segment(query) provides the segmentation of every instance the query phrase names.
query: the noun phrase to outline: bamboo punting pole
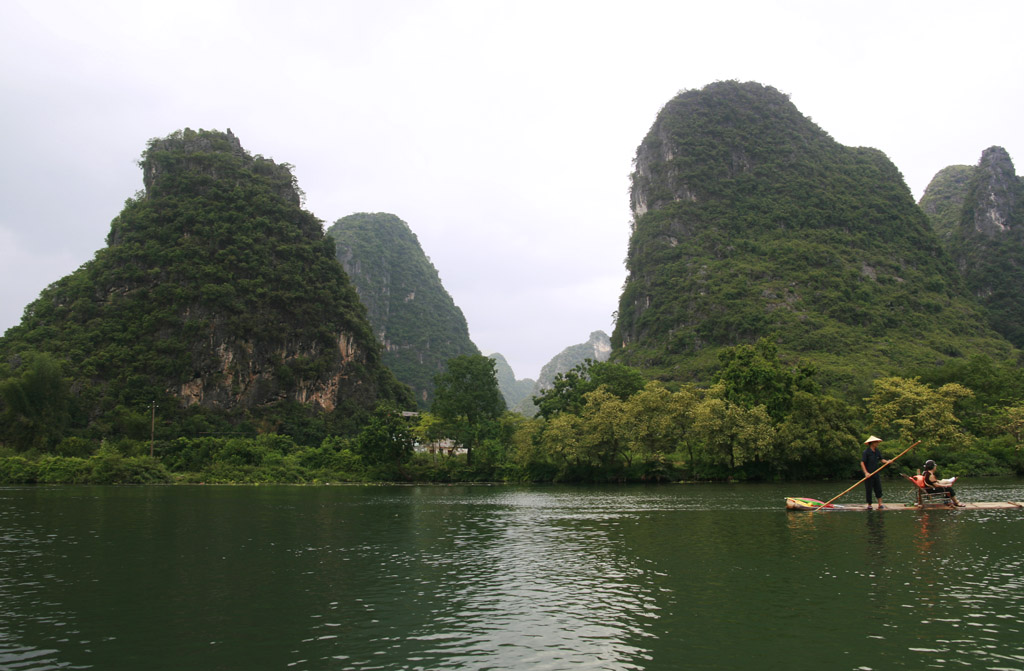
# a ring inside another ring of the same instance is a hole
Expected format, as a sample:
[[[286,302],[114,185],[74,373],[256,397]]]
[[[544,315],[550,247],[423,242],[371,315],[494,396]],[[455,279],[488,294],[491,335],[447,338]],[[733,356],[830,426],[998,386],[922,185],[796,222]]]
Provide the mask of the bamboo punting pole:
[[[812,513],[824,508],[873,476],[897,460],[920,443],[922,441],[916,441],[893,459],[889,460],[873,472],[856,483],[835,497],[826,502],[820,507],[812,509]]]

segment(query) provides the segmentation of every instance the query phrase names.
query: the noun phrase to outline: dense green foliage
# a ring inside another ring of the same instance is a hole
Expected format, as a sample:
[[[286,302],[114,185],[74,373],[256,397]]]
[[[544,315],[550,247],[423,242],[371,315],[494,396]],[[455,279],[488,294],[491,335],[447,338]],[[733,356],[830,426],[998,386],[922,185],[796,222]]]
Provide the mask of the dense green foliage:
[[[813,379],[815,372],[812,368],[789,368],[779,361],[775,344],[762,338],[754,345],[741,345],[720,351],[719,356],[720,367],[713,376],[713,382],[721,384],[724,396],[728,400],[743,406],[762,405],[773,419],[780,420],[792,410],[795,392],[800,391],[812,393],[818,391]]]
[[[28,352],[24,364],[15,373],[0,380],[0,400],[3,412],[3,427],[0,438],[8,441],[17,450],[24,451],[32,449],[48,451],[62,438],[70,419],[69,410],[71,401],[68,384],[63,376],[59,362],[48,354]]]
[[[388,465],[397,467],[409,460],[413,453],[414,437],[407,424],[403,419],[399,410],[390,404],[380,404],[355,439],[354,450],[368,465]]]
[[[862,439],[871,432],[885,437],[887,455],[920,439],[923,444],[888,476],[914,472],[927,457],[941,461],[944,472],[964,476],[1024,472],[1024,390],[1019,375],[980,357],[957,369],[945,365],[917,378],[891,377],[875,379],[867,397],[855,404],[816,391],[814,370],[782,361],[771,342],[723,349],[710,388],[684,384],[671,389],[656,381],[645,382],[640,372],[620,364],[587,362],[562,375],[546,397],[545,414],[532,419],[503,411],[493,375],[493,360],[479,356],[458,357],[440,377],[434,411],[407,418],[385,401],[365,420],[358,432],[318,439],[308,434],[302,441],[288,435],[180,437],[158,422],[155,441],[122,437],[112,442],[65,437],[49,453],[33,448],[24,453],[0,447],[0,483],[92,483],[201,482],[207,483],[421,481],[587,482],[857,478]],[[996,394],[995,385],[1017,379]],[[963,383],[982,382],[976,392]]]
[[[544,419],[549,419],[561,413],[579,414],[585,403],[585,395],[603,386],[612,394],[623,401],[644,387],[646,380],[639,371],[620,364],[587,359],[564,373],[556,374],[550,386],[532,399],[538,408],[538,412]]]
[[[406,223],[394,215],[359,213],[339,219],[326,232],[336,242],[338,259],[346,270],[368,312],[369,321],[384,347],[383,360],[399,380],[413,388],[419,407],[429,409],[433,396],[434,376],[443,370],[445,362],[454,357],[481,353],[470,339],[465,317],[444,288],[437,271],[423,251],[417,238]]]
[[[491,432],[494,422],[506,409],[505,401],[500,392],[496,377],[494,360],[481,355],[464,355],[448,360],[445,371],[435,377],[435,397],[430,411],[441,421],[445,435],[456,440],[465,449],[467,462],[472,464],[472,452]]]
[[[300,208],[300,195],[288,166],[246,153],[231,133],[186,130],[151,142],[141,159],[146,191],[129,200],[111,224],[107,245],[78,270],[51,285],[25,309],[23,320],[0,340],[3,424],[0,428],[0,444],[46,449],[63,433],[93,440],[111,435],[147,437],[151,404],[159,405],[162,422],[172,423],[180,436],[235,430],[247,436],[270,430],[319,435],[346,427],[355,428],[381,397],[408,404],[408,393],[380,363],[380,352],[359,299],[339,265],[316,217]]]
[[[842,147],[798,111],[783,93],[754,83],[720,82],[698,91],[683,92],[667,104],[638,150],[632,188],[635,219],[627,260],[628,277],[620,300],[612,359],[646,370],[649,375],[664,380],[709,382],[720,349],[770,336],[785,357],[797,356],[818,371],[818,384],[852,402],[866,394],[872,379],[979,353],[1007,361],[1012,347],[989,329],[978,306],[963,288],[952,265],[895,167],[878,150]]]

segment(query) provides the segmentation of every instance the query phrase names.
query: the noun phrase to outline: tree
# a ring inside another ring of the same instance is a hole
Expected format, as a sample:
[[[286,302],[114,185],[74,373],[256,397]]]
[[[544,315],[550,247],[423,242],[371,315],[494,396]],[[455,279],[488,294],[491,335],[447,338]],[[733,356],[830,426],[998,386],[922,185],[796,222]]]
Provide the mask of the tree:
[[[1024,403],[1020,403],[1005,409],[1000,427],[1009,434],[1013,436],[1015,443],[1019,446],[1024,438]]]
[[[396,406],[390,403],[384,402],[378,405],[370,419],[357,436],[355,442],[355,451],[367,464],[376,465],[383,464],[396,466],[406,462],[413,453],[414,438]]]
[[[513,469],[512,473],[518,480],[529,481],[538,481],[554,479],[555,461],[552,454],[542,443],[546,421],[540,418],[523,418],[516,426],[515,430],[510,439],[511,457],[509,465]]]
[[[629,451],[634,457],[651,464],[660,464],[681,446],[692,421],[692,410],[697,398],[692,389],[684,388],[672,394],[658,382],[652,381],[626,401],[625,406],[629,427]]]
[[[0,382],[0,398],[2,402],[4,423],[0,440],[9,441],[19,450],[37,449],[43,451],[50,450],[61,439],[70,419],[70,395],[67,382],[62,375],[61,364],[46,353],[30,353],[25,359],[20,372]]]
[[[415,439],[422,445],[428,445],[436,443],[445,438],[443,421],[435,415],[429,412],[421,412],[416,423],[412,429]]]
[[[725,467],[732,471],[748,462],[761,460],[767,456],[775,437],[775,429],[765,406],[759,405],[752,408],[745,408],[724,398],[723,388],[720,382],[710,390],[706,398],[696,405],[694,412],[694,432],[712,464]]]
[[[831,396],[800,391],[794,394],[791,411],[777,427],[778,432],[772,462],[774,470],[789,477],[832,477],[843,473],[856,463],[860,452],[853,408],[841,400]]]
[[[582,421],[578,415],[569,413],[562,413],[545,423],[539,442],[546,454],[559,456],[563,461],[563,466],[573,466],[579,468],[585,465],[589,465],[588,458],[581,443],[581,426]]]
[[[641,372],[626,365],[609,362],[598,362],[588,359],[564,373],[560,373],[555,376],[552,387],[544,391],[533,399],[540,415],[547,419],[563,412],[579,414],[585,405],[584,396],[602,385],[607,387],[608,391],[623,401],[643,388],[646,381]]]
[[[916,439],[928,438],[940,442],[967,442],[971,437],[960,428],[960,421],[954,413],[954,405],[961,399],[973,396],[972,391],[957,383],[948,383],[937,389],[921,382],[919,378],[888,377],[874,381],[874,392],[867,400],[868,410],[872,417],[873,425],[880,431],[897,431],[900,439],[908,443]]]
[[[581,413],[580,442],[587,459],[591,464],[599,464],[607,470],[620,466],[624,460],[626,467],[630,465],[631,457],[628,453],[628,419],[624,402],[602,385],[584,396],[585,405]]]
[[[1018,366],[998,363],[986,355],[974,355],[966,359],[947,360],[940,365],[924,371],[920,376],[920,382],[936,388],[951,382],[960,384],[972,391],[974,396],[961,398],[956,405],[957,414],[962,420],[965,429],[977,436],[986,435],[997,435],[1001,430],[1000,422],[1005,408],[1024,399],[1024,379]]]
[[[431,412],[443,421],[450,437],[457,439],[466,450],[468,464],[472,464],[472,450],[483,438],[490,424],[507,409],[498,385],[494,360],[482,355],[462,355],[448,360],[445,372],[435,376],[435,392]]]
[[[724,398],[748,409],[762,404],[774,421],[780,421],[792,406],[793,396],[798,389],[813,391],[811,378],[815,372],[809,368],[788,369],[778,359],[777,345],[762,337],[755,345],[744,344],[728,348],[719,353],[720,368],[712,380],[724,384]]]

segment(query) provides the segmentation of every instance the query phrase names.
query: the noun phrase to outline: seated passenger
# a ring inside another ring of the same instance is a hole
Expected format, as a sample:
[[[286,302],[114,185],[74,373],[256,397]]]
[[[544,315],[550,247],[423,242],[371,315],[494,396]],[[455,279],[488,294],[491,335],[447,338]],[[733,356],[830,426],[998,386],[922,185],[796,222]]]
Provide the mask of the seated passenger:
[[[953,488],[948,484],[944,484],[936,477],[936,465],[934,461],[929,459],[924,465],[922,472],[923,484],[926,491],[930,493],[943,492],[947,492],[953,505],[957,507],[966,507],[957,500]]]

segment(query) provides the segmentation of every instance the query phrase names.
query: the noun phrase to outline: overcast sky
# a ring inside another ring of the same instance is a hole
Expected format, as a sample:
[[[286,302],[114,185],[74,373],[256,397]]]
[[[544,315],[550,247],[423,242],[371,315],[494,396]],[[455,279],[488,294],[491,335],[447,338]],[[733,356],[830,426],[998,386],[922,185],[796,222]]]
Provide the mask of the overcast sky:
[[[148,140],[183,128],[232,130],[249,152],[293,164],[307,208],[326,223],[355,212],[390,212],[408,222],[468,322],[472,338],[484,354],[503,353],[519,378],[534,377],[551,357],[600,328],[610,334],[622,282],[630,221],[628,179],[635,151],[663,105],[680,91],[722,80],[758,81],[788,93],[798,109],[844,145],[880,148],[901,170],[916,199],[939,169],[954,164],[976,164],[987,146],[1002,145],[1018,163],[1024,161],[1024,52],[1019,41],[1024,2],[883,2],[573,1],[389,1],[193,2],[1,0],[0,5],[0,333],[19,322],[23,309],[49,284],[77,269],[104,246],[110,221],[143,184],[137,161]]]

